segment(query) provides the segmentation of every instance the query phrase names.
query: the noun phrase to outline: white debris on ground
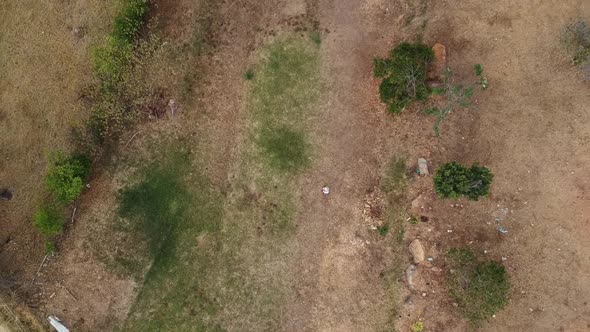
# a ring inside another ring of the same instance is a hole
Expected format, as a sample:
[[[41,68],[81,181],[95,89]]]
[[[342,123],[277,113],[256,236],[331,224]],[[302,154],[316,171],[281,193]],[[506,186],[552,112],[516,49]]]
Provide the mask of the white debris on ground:
[[[48,320],[50,324],[56,331],[61,332],[69,332],[69,328],[68,330],[62,323],[60,319],[55,316],[50,316],[49,315]]]

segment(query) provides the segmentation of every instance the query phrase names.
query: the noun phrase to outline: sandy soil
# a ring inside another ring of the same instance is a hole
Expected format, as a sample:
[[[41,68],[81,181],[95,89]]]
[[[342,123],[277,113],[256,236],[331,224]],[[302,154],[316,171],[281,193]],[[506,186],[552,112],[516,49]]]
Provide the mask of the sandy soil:
[[[412,179],[407,207],[411,209],[411,200],[421,195],[424,207],[413,211],[430,217],[429,221],[409,228],[403,246],[420,237],[434,262],[421,265],[416,288],[403,286],[396,302],[404,303],[397,313],[399,330],[406,331],[413,322],[423,319],[427,331],[470,331],[446,295],[443,253],[453,246],[468,245],[481,255],[504,261],[514,282],[510,305],[481,329],[487,331],[582,331],[590,329],[590,279],[590,251],[583,241],[590,230],[589,182],[583,171],[590,167],[589,88],[562,57],[556,42],[560,27],[568,19],[590,11],[589,4],[583,0],[563,2],[505,1],[483,3],[474,0],[430,2],[426,5],[398,0],[352,0],[288,1],[271,2],[241,1],[240,5],[223,4],[220,12],[225,20],[216,28],[219,32],[215,53],[204,60],[206,77],[199,105],[210,105],[204,110],[212,141],[219,142],[219,149],[211,155],[211,177],[222,187],[229,171],[225,158],[235,156],[234,145],[244,101],[242,92],[226,97],[227,86],[242,91],[235,78],[248,67],[248,56],[265,37],[302,14],[310,22],[318,21],[322,34],[321,54],[325,90],[311,132],[318,148],[316,163],[300,182],[300,210],[292,271],[297,296],[288,299],[288,314],[283,324],[284,331],[373,331],[382,328],[392,313],[392,299],[380,276],[396,261],[390,244],[382,242],[363,220],[362,209],[367,192],[379,183],[385,163],[394,155],[406,155],[411,164],[419,157],[426,157],[434,168],[447,161],[479,162],[491,168],[496,176],[490,197],[478,202],[457,201],[462,207],[449,207],[450,202],[434,199],[430,178]],[[443,125],[439,139],[432,134],[433,120],[412,109],[397,117],[387,115],[377,96],[377,81],[372,78],[373,56],[386,54],[396,42],[422,35],[428,45],[439,41],[447,46],[449,65],[454,68],[459,80],[468,78],[474,63],[483,64],[491,87],[478,95],[474,106],[451,115]],[[134,295],[134,283],[106,272],[106,267],[83,251],[84,239],[93,229],[84,227],[72,230],[73,240],[56,267],[67,265],[76,276],[54,280],[42,296],[53,300],[46,308],[60,311],[83,329],[112,328],[104,322],[123,320]],[[493,219],[506,207],[505,223],[510,233],[501,236]],[[89,217],[102,209],[90,202],[83,206]],[[89,197],[109,201],[98,185]],[[331,196],[323,199],[320,189],[325,183],[331,187]],[[233,59],[229,68],[221,69],[219,59]],[[248,24],[266,27],[260,31],[239,28]],[[408,254],[400,259],[410,264]],[[280,15],[272,8],[282,8]],[[75,320],[82,315],[88,319]]]

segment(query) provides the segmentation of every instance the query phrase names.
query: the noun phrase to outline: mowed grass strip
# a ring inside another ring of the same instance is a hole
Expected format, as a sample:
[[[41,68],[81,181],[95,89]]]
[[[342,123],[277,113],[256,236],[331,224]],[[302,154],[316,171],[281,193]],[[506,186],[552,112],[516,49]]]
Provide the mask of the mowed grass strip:
[[[318,73],[319,63],[319,54],[317,49],[309,39],[297,36],[289,36],[274,42],[263,52],[263,60],[259,70],[253,80],[249,108],[254,120],[256,128],[256,141],[267,163],[274,169],[281,173],[296,172],[306,168],[310,163],[311,153],[306,130],[309,123],[308,119],[312,114],[312,108],[319,95]]]
[[[192,156],[189,152],[175,151],[159,158],[139,171],[139,181],[124,188],[119,194],[119,216],[130,220],[138,238],[143,238],[153,262],[145,276],[145,280],[123,330],[134,331],[214,331],[220,328],[211,320],[217,308],[213,300],[208,294],[204,282],[208,274],[217,269],[215,248],[219,239],[223,201],[205,177],[192,168]]]
[[[308,121],[319,93],[318,76],[319,54],[315,45],[307,38],[289,36],[273,42],[261,51],[261,59],[251,80],[245,80],[243,84],[249,84],[248,113],[243,119],[253,128],[245,138],[243,152],[235,163],[236,176],[232,181],[231,191],[221,194],[199,170],[206,166],[206,161],[194,162],[202,159],[186,152],[166,153],[140,170],[137,179],[122,190],[119,196],[119,215],[134,225],[131,229],[146,243],[153,264],[145,275],[143,285],[122,330],[129,331],[279,331],[285,315],[284,304],[292,289],[289,265],[291,224],[297,208],[295,181],[311,163],[311,145],[307,132]],[[165,151],[168,147],[163,146],[157,150]]]

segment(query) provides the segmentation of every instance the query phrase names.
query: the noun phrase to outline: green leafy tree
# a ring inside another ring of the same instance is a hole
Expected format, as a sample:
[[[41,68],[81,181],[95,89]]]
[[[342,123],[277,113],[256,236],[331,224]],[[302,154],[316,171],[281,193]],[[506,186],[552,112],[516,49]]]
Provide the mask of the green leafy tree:
[[[501,263],[493,261],[479,261],[471,249],[467,248],[454,248],[449,251],[447,257],[450,267],[455,272],[450,274],[447,283],[451,298],[458,304],[459,309],[473,326],[479,326],[484,321],[488,319],[503,308],[508,304],[508,296],[511,286],[508,273],[505,268]]]
[[[393,113],[398,114],[408,105],[415,100],[426,100],[429,94],[429,90],[425,82],[428,65],[434,60],[434,55],[432,50],[426,45],[417,43],[402,43],[391,51],[389,59],[375,58],[374,75],[379,78],[383,78],[379,88],[381,100],[389,106],[389,110]]]
[[[434,188],[439,197],[444,198],[458,198],[469,189],[469,172],[467,168],[456,162],[451,162],[444,165],[437,170],[434,179]]]
[[[478,200],[482,196],[486,196],[489,192],[491,184],[493,179],[493,175],[489,169],[474,163],[469,170],[469,186],[467,191],[463,194],[472,200]]]
[[[52,192],[64,203],[69,203],[75,200],[82,192],[84,185],[84,180],[89,176],[91,163],[90,159],[84,155],[79,155],[65,156],[62,154],[56,154],[52,159],[46,178],[46,182],[48,189]]]
[[[472,200],[478,200],[480,197],[485,196],[489,193],[490,187],[494,176],[488,168],[475,164],[468,168],[456,162],[450,162],[440,167],[436,172],[434,179],[434,189],[438,196],[442,198],[457,198],[461,196],[465,196]]]

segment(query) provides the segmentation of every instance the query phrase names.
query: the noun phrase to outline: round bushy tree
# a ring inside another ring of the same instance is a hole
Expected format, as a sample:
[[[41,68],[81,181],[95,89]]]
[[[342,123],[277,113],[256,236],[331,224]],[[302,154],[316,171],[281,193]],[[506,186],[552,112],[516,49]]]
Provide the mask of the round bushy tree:
[[[379,89],[381,100],[388,105],[391,112],[398,114],[409,104],[415,100],[424,100],[428,97],[429,91],[425,82],[428,65],[434,60],[434,53],[428,46],[418,43],[402,43],[391,51],[390,58],[386,59],[379,58],[375,59],[374,73],[376,77],[383,78]]]
[[[493,175],[489,169],[485,167],[481,166],[477,164],[473,164],[469,170],[469,186],[467,190],[464,195],[473,200],[478,200],[482,196],[486,196],[489,192],[490,186],[493,179]]]
[[[463,195],[468,189],[470,184],[469,171],[466,167],[456,162],[450,162],[437,169],[434,179],[434,189],[438,196],[442,198],[457,198]]]
[[[472,200],[477,200],[482,196],[486,196],[489,192],[490,186],[493,179],[493,175],[489,169],[478,164],[473,164],[469,169],[456,162],[450,162],[440,167],[436,172],[434,179],[434,188],[439,197],[444,198],[457,198],[461,196],[465,196]]]
[[[87,156],[81,155],[65,156],[61,155],[57,155],[50,166],[46,178],[47,187],[62,201],[66,203],[74,201],[80,194],[84,186],[84,179],[89,176],[91,161]]]

